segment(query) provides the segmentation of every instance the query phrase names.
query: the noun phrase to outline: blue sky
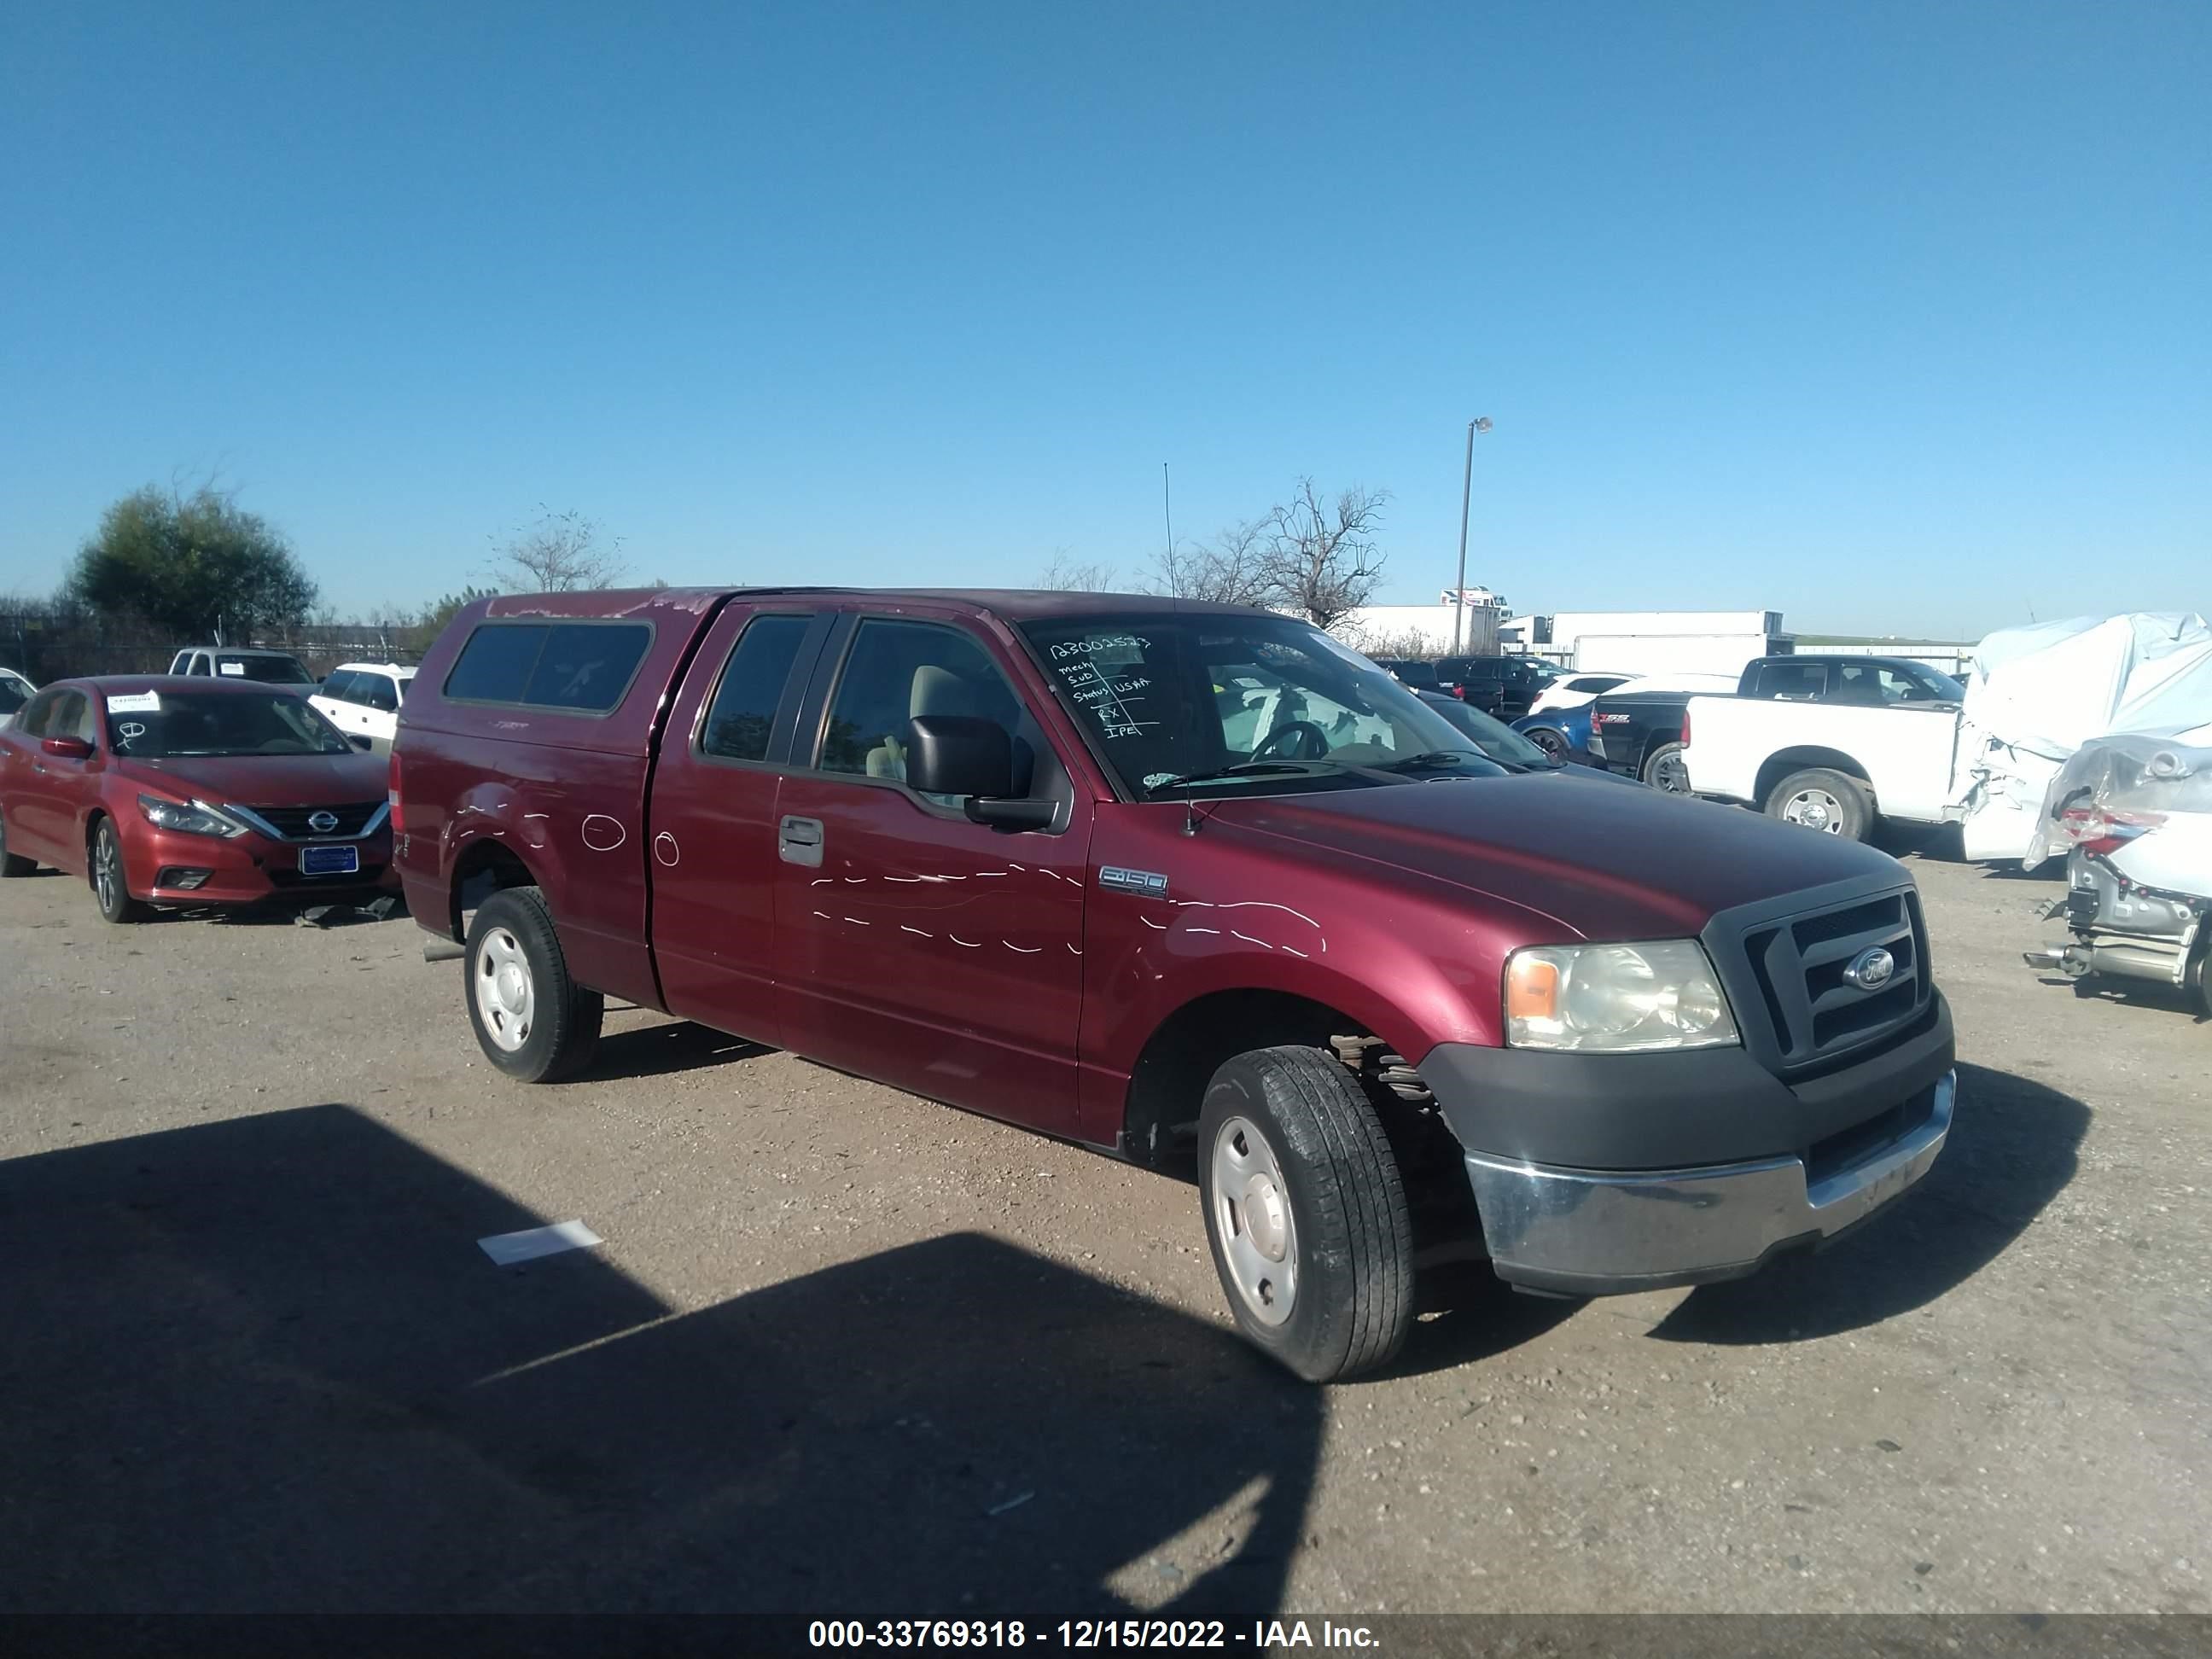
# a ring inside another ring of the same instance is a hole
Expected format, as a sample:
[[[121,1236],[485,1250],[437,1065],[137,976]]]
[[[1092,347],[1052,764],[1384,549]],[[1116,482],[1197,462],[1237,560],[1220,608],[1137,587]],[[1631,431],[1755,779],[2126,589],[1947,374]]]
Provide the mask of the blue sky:
[[[1524,609],[1777,606],[1797,629],[1972,633],[2037,614],[2206,605],[2212,592],[2212,8],[2202,4],[1169,6],[42,6],[11,0],[0,48],[0,592],[49,588],[106,502],[134,485],[212,467],[282,527],[341,609],[420,602],[485,565],[489,537],[547,505],[580,509],[622,535],[635,574],[683,581],[1026,582],[1060,549],[1138,573],[1161,544],[1160,464],[1173,463],[1176,532],[1199,537],[1282,498],[1299,474],[1389,490],[1388,598],[1430,599],[1451,574],[1466,421],[1494,417],[1477,451],[1470,574]]]

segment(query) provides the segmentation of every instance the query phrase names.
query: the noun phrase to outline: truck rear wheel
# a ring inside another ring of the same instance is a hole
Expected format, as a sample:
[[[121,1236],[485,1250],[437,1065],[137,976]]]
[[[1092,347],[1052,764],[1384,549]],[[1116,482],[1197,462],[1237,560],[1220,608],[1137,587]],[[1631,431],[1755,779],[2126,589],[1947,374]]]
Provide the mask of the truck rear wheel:
[[[1874,826],[1875,816],[1872,800],[1863,784],[1849,775],[1826,769],[1809,769],[1784,777],[1769,794],[1764,808],[1768,816],[1814,830],[1856,841],[1864,841]]]
[[[538,887],[519,885],[494,893],[475,913],[464,954],[465,999],[472,1026],[486,1058],[504,1073],[526,1082],[556,1082],[569,1079],[588,1064],[599,1042],[604,1012],[604,996],[571,980],[548,907]]]
[[[1300,1376],[1314,1382],[1339,1380],[1378,1366],[1396,1354],[1413,1320],[1413,1235],[1402,1179],[1382,1126],[1362,1085],[1340,1063],[1316,1049],[1291,1046],[1248,1051],[1223,1064],[1206,1089],[1199,1131],[1200,1182],[1210,1249],[1237,1322],[1249,1340]]]
[[[1662,792],[1680,794],[1692,793],[1687,766],[1681,758],[1686,746],[1677,740],[1659,746],[1650,754],[1642,770],[1642,781]]]

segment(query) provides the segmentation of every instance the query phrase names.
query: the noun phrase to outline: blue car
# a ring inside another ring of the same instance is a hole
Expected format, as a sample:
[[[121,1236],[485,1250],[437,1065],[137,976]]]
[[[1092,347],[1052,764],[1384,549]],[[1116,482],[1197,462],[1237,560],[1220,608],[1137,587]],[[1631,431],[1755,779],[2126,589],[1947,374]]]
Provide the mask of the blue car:
[[[1511,729],[1527,738],[1554,761],[1595,766],[1600,764],[1589,752],[1589,741],[1595,700],[1577,707],[1525,715],[1511,722]]]

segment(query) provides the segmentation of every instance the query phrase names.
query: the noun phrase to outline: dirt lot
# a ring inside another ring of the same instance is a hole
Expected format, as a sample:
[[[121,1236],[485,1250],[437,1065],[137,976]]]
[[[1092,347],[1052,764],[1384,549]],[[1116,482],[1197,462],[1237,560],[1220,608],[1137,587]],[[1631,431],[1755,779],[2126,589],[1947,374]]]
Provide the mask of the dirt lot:
[[[1195,1610],[2212,1610],[2212,1031],[2172,1002],[2081,999],[2021,966],[2052,885],[1916,860],[1961,1036],[1963,1101],[1950,1150],[1907,1206],[1835,1250],[1747,1284],[1577,1305],[1512,1297],[1479,1273],[1442,1284],[1403,1363],[1383,1380],[1314,1391],[1269,1370],[1228,1334],[1191,1188],[687,1027],[626,1012],[587,1080],[536,1091],[506,1085],[476,1055],[452,964],[426,965],[410,922],[313,928],[183,919],[107,928],[79,884],[51,876],[0,886],[0,1608],[763,1608],[804,1612]],[[578,1217],[605,1246],[500,1270],[478,1237]]]

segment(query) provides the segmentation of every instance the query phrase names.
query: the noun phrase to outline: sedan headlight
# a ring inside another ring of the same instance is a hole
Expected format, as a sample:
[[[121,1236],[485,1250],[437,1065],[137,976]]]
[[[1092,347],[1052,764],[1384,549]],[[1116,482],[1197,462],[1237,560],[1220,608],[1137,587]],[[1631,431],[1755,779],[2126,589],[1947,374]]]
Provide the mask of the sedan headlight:
[[[1511,953],[1505,968],[1504,998],[1509,1047],[1594,1053],[1626,1053],[1741,1045],[1741,1037],[1711,963],[1699,943],[1683,941],[1529,947]]]
[[[148,820],[161,829],[182,833],[234,839],[246,833],[246,827],[203,802],[182,803],[143,793],[137,798],[140,809]]]

